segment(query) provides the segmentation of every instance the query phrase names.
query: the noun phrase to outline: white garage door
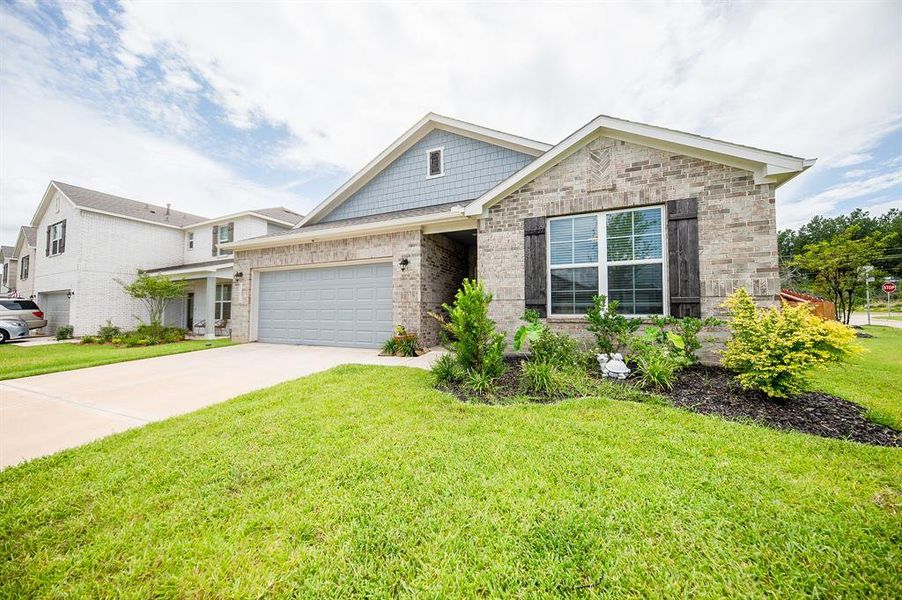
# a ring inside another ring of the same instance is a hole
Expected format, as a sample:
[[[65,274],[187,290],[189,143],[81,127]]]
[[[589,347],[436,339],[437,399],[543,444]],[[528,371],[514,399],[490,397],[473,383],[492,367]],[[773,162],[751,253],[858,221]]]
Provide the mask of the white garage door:
[[[70,324],[70,300],[67,296],[68,291],[56,291],[58,292],[38,293],[38,304],[48,323],[46,330],[51,334],[55,333],[59,326]]]
[[[257,339],[262,342],[378,348],[392,332],[392,265],[388,263],[263,272],[259,278]]]

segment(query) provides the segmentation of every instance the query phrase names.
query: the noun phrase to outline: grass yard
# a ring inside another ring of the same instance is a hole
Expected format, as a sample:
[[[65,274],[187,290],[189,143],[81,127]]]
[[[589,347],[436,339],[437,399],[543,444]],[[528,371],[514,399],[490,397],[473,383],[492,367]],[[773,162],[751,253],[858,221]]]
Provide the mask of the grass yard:
[[[875,337],[857,340],[866,350],[846,362],[818,370],[813,377],[813,388],[850,400],[867,408],[871,419],[902,431],[902,330],[884,326],[865,326],[864,330]]]
[[[410,368],[346,366],[247,395],[201,411],[131,431],[0,472],[0,580],[8,596],[318,597],[407,596],[447,597],[648,596],[737,597],[902,597],[902,451],[742,425],[661,406],[597,399],[572,400],[553,405],[520,404],[500,407],[466,404],[430,388],[430,374]]]
[[[142,347],[125,348],[108,345],[81,345],[77,343],[65,343],[16,348],[14,344],[0,346],[0,380],[4,380],[134,360],[201,350],[229,345],[229,340],[222,339],[212,341],[196,340]]]

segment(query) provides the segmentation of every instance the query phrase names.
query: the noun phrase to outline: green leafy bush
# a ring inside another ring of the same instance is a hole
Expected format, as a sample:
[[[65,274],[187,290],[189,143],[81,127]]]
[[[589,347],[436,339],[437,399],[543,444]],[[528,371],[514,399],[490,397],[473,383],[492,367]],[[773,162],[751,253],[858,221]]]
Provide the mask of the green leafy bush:
[[[58,327],[55,334],[55,338],[58,340],[72,339],[74,332],[74,327],[71,325],[64,325],[59,327]]]
[[[628,318],[616,312],[617,307],[619,303],[615,300],[608,300],[604,294],[593,298],[593,304],[587,312],[588,330],[595,335],[598,351],[604,353],[611,353],[616,352],[628,343],[629,339],[642,323],[641,319],[635,318]]]
[[[93,344],[100,343],[101,341],[100,339],[94,336],[82,336],[79,343],[88,345]]]
[[[562,399],[585,395],[593,389],[592,383],[584,370],[577,367],[562,367],[552,363],[532,360],[522,362],[521,386],[524,392],[541,396],[551,399]]]
[[[110,343],[114,337],[121,337],[122,333],[119,327],[113,326],[108,319],[107,323],[99,328],[96,336],[101,343]]]
[[[496,331],[494,322],[488,316],[488,308],[493,296],[486,292],[481,282],[465,278],[455,297],[454,304],[444,304],[443,308],[448,315],[449,320],[442,325],[449,335],[451,349],[459,366],[469,374],[477,373],[483,378],[494,380],[504,372],[503,352],[504,348],[504,335]]]
[[[526,309],[522,318],[526,323],[519,328],[515,333],[513,343],[513,347],[515,351],[520,351],[525,341],[531,344],[540,338],[547,329],[545,325],[541,323],[539,313],[533,309]]]
[[[408,332],[403,326],[399,325],[395,329],[394,334],[384,342],[381,349],[383,354],[387,355],[403,357],[410,357],[417,356],[422,349],[415,333]]]
[[[496,378],[485,372],[478,371],[471,369],[466,374],[464,382],[467,389],[474,394],[486,398],[491,398],[495,393],[497,389],[495,381]]]
[[[723,356],[724,365],[737,373],[738,382],[746,389],[757,389],[772,397],[787,397],[803,390],[807,381],[806,376],[811,367],[841,360],[860,349],[854,342],[855,336],[853,329],[834,321],[824,321],[812,314],[810,307],[804,304],[793,306],[784,303],[783,308],[757,308],[747,290],[740,288],[726,300],[725,305],[729,309],[732,334]]]
[[[678,359],[669,355],[658,346],[650,345],[644,351],[639,353],[635,358],[636,369],[639,380],[644,387],[660,390],[667,389],[672,389],[678,371],[685,364]]]
[[[443,354],[432,365],[431,372],[434,378],[436,385],[446,387],[461,382],[464,378],[466,373],[460,366],[453,355],[449,354]]]
[[[698,335],[704,327],[710,327],[722,325],[723,321],[713,317],[702,319],[691,317],[678,318],[670,316],[655,316],[650,319],[654,327],[658,328],[662,332],[671,332],[680,337],[682,341],[682,346],[680,350],[687,358],[690,364],[698,363],[696,352],[701,346]]]

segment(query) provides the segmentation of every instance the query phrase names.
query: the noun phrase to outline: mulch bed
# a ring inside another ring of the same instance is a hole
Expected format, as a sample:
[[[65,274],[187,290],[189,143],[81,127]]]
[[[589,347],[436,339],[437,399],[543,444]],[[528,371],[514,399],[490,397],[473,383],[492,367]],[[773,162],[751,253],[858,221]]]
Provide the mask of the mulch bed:
[[[784,400],[771,399],[759,392],[742,389],[727,369],[720,367],[693,366],[681,371],[672,391],[663,393],[676,406],[699,413],[717,415],[730,420],[751,420],[773,428],[793,430],[824,437],[850,440],[867,444],[895,447],[902,446],[900,433],[891,428],[868,420],[863,408],[856,404],[824,393],[810,392]]]
[[[741,389],[731,372],[725,368],[696,365],[682,370],[671,391],[659,392],[675,406],[698,413],[716,415],[729,420],[751,421],[777,429],[792,430],[828,438],[843,439],[879,446],[902,447],[902,435],[896,430],[868,419],[863,408],[856,404],[824,393],[810,392],[785,400],[771,399],[759,392]],[[494,401],[500,402],[521,394],[520,381],[522,356],[507,355],[505,359],[507,370],[497,382],[499,388]],[[458,386],[453,386],[449,391],[463,401],[472,401],[472,395]],[[638,385],[637,379],[631,377],[621,383],[628,385]]]

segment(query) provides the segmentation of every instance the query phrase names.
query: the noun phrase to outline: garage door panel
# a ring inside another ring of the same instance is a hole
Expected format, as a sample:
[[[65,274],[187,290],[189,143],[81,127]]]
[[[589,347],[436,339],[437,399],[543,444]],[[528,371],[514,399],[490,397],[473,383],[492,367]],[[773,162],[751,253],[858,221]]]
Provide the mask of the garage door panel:
[[[367,347],[378,347],[392,333],[392,264],[357,265],[265,272],[260,274],[258,312],[258,340],[266,342]]]
[[[58,327],[70,324],[70,300],[68,296],[68,290],[64,291],[39,293],[38,297],[38,304],[48,322],[47,329],[50,334],[55,333]]]

